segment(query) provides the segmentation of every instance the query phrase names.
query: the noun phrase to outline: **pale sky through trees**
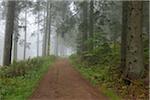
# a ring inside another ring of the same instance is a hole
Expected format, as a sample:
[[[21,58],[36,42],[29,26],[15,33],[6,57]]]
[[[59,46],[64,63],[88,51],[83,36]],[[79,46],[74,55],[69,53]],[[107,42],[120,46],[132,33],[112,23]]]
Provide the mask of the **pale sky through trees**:
[[[35,15],[33,15],[31,11],[28,11],[32,9],[29,8],[27,12],[27,42],[31,43],[29,50],[27,47],[26,59],[27,58],[29,58],[36,57],[37,53],[36,44],[37,46],[37,34],[36,36],[37,28],[37,24],[35,24],[35,21],[37,21]],[[1,27],[0,32],[0,65],[2,65],[3,53],[4,40],[5,24],[5,16],[3,20],[2,18],[2,13],[4,9],[3,8],[0,12],[0,29]],[[19,33],[20,35],[18,43],[18,57],[17,55],[18,60],[23,60],[23,50],[24,46],[19,44],[20,40],[24,39],[24,31],[23,29],[19,29]],[[55,29],[52,25],[51,41],[51,54],[54,54],[54,50],[55,50],[54,46],[56,41],[55,40],[56,34]],[[21,20],[19,21],[19,25],[24,25],[24,17],[25,13],[26,12],[22,11],[19,16],[19,17]],[[42,55],[42,44],[43,34],[41,31],[40,36],[40,43],[39,48],[40,46],[39,50],[40,56]],[[73,53],[74,52],[72,47],[66,47],[65,53],[67,54],[65,55],[69,55]],[[74,4],[72,3],[71,2],[70,9],[74,15],[76,12],[74,10]],[[0,0],[0,5],[2,5],[2,0],[1,2]],[[32,36],[33,33],[35,33],[35,36]],[[40,28],[42,27],[40,24]],[[35,1],[37,0],[33,0]],[[2,7],[4,6],[0,6]]]

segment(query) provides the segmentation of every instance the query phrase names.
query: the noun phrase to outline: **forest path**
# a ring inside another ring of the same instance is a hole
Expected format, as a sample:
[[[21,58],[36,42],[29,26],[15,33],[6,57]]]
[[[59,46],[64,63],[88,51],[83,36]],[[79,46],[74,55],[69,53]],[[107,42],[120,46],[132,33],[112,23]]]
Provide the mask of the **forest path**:
[[[30,98],[30,100],[107,100],[107,97],[106,97],[95,88],[91,86],[91,84],[83,78],[82,77],[72,66],[69,62],[68,60],[64,59],[58,59],[53,65],[53,66],[43,78],[40,82],[39,85]]]

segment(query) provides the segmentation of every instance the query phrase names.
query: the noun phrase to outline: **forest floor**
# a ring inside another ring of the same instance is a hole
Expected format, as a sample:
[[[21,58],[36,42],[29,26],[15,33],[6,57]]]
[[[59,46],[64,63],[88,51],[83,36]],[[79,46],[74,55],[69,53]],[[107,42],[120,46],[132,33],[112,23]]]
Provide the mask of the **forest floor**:
[[[99,90],[94,87],[77,72],[72,66],[69,62],[68,60],[64,59],[58,59],[53,65],[50,69],[41,80],[36,90],[34,91],[32,95],[29,99],[32,100],[107,100],[108,98],[102,94]]]

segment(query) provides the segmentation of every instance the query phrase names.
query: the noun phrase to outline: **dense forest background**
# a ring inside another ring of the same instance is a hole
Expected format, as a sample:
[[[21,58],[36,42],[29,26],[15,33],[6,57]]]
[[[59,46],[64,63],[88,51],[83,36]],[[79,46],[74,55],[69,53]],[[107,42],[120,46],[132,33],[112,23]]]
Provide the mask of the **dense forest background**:
[[[85,0],[81,1],[75,0],[39,0],[9,1],[1,0],[0,5],[0,65],[5,67],[1,67],[0,72],[0,76],[10,79],[10,77],[25,76],[31,65],[31,69],[38,71],[40,75],[45,72],[47,67],[40,73],[40,63],[48,65],[48,60],[53,61],[55,57],[62,58],[68,58],[69,60],[76,68],[80,73],[94,84],[96,85],[100,84],[104,88],[115,90],[121,97],[126,98],[137,98],[148,99],[149,69],[149,1],[129,1]],[[0,97],[7,95],[7,91],[3,91],[3,93]],[[51,58],[41,58],[44,57],[48,57],[52,54]],[[0,78],[0,80],[3,80],[5,85],[5,79]],[[34,69],[34,63],[37,68],[38,69]],[[8,66],[13,66],[12,68]]]
[[[82,5],[82,2],[74,1],[51,1],[49,5],[45,5],[47,1],[36,1],[38,2],[26,1],[28,3],[25,3],[25,1],[15,1],[17,2],[16,15],[16,22],[19,26],[15,28],[16,31],[13,37],[14,42],[13,43],[12,58],[24,59],[24,50],[26,53],[26,59],[30,57],[35,57],[38,55],[42,56],[42,49],[44,32],[46,31],[45,27],[46,27],[44,23],[46,23],[47,14],[48,12],[51,28],[50,41],[51,51],[50,49],[51,54],[60,55],[66,55],[75,52],[80,51],[76,49],[78,49],[79,45],[78,46],[80,40],[78,39],[82,36],[79,37],[81,31],[80,27],[85,28],[81,26],[85,22],[80,20],[89,20],[87,22],[87,27],[89,27],[88,34],[89,32],[89,37],[92,38],[92,36],[90,36],[91,31],[95,34],[101,33],[100,37],[104,37],[106,41],[110,41],[115,43],[121,43],[122,23],[123,5],[121,1],[93,1],[92,9],[94,10],[90,11],[90,2],[87,2],[87,11],[85,11],[84,10],[84,5]],[[0,42],[1,44],[0,61],[2,65],[4,39],[5,28],[6,6],[6,2],[2,1],[0,2],[1,6],[1,34],[0,38],[2,42]],[[144,38],[144,41],[147,37],[148,39],[149,23],[149,19],[148,15],[149,11],[149,3],[145,1],[143,5],[143,15],[142,19],[143,21],[142,26],[143,24],[142,30]],[[16,48],[16,43],[17,45],[18,51],[16,55],[14,47]],[[27,27],[26,32],[25,31],[23,27],[27,23]],[[45,11],[47,10],[46,6],[50,6],[50,11]],[[82,17],[84,13],[85,12],[87,12],[87,14],[85,13],[86,19]],[[25,42],[25,34],[26,33],[27,33],[26,40]],[[69,52],[64,52],[67,54],[63,54],[64,50]],[[59,43],[56,42],[58,36],[58,41]],[[93,25],[89,23],[92,21]],[[91,15],[90,12],[94,12]],[[26,44],[26,47],[23,46]],[[58,48],[57,46],[56,44],[58,44]],[[63,41],[64,43],[60,42]],[[26,51],[25,50],[24,48],[26,48]],[[94,36],[97,37],[99,36]],[[56,49],[59,48],[58,50]]]

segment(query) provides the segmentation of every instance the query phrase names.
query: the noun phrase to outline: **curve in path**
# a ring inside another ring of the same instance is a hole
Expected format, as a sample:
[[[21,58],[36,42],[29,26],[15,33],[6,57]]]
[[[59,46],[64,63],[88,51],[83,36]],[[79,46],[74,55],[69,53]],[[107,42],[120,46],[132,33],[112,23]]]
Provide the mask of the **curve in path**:
[[[83,78],[82,77],[72,66],[66,59],[59,59],[61,60],[57,60],[53,65],[53,66],[43,78],[40,82],[39,85],[30,98],[30,100],[107,100],[107,98],[95,88],[90,85],[90,83]]]

